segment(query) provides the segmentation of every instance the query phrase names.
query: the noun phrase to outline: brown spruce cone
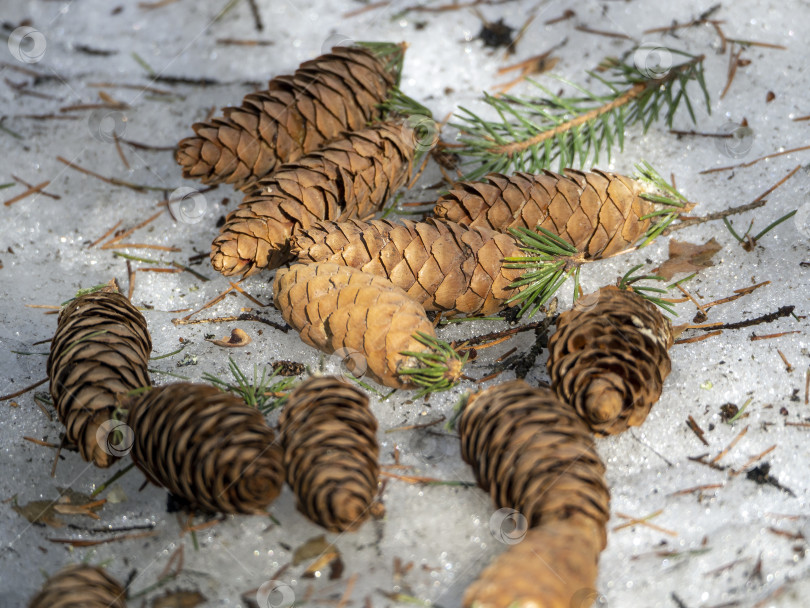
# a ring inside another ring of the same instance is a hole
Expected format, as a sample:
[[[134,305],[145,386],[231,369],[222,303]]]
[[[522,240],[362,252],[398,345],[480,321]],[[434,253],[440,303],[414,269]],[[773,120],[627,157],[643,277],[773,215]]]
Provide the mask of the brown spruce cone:
[[[556,521],[528,531],[523,539],[498,556],[465,591],[462,604],[463,608],[589,608],[597,595],[594,589],[598,572],[598,560],[601,549],[601,528],[595,521],[582,515],[577,515],[563,521]]]
[[[240,107],[225,108],[224,115],[207,122],[193,124],[195,136],[184,139],[178,145],[176,160],[183,168],[184,177],[200,179],[204,183],[230,183],[240,189],[272,172],[277,166],[294,160],[317,149],[346,130],[359,130],[382,115],[381,105],[388,97],[397,80],[395,55],[401,58],[404,47],[392,44],[387,52],[376,53],[360,46],[336,47],[329,53],[302,64],[294,75],[279,76],[270,81],[267,89],[247,95]]]
[[[430,218],[424,222],[403,221],[396,223],[385,220],[333,222],[320,222],[294,235],[291,252],[302,262],[331,262],[354,267],[366,272],[387,278],[428,310],[439,310],[463,314],[490,314],[504,308],[508,299],[516,293],[509,285],[522,274],[522,270],[505,268],[503,258],[524,256],[522,250],[511,236],[483,228],[473,228],[450,222],[441,222]]]
[[[213,267],[227,276],[238,274],[250,275],[262,268],[274,269],[292,259],[289,253],[289,241],[296,229],[306,229],[318,220],[341,220],[369,216],[380,210],[389,197],[405,183],[412,170],[414,148],[403,141],[400,124],[382,123],[353,133],[345,133],[343,137],[293,163],[285,165],[270,177],[257,183],[260,193],[247,196],[237,209],[231,212],[212,245],[211,259]]]
[[[332,532],[350,531],[356,529],[368,518],[377,490],[379,471],[379,448],[376,437],[377,422],[368,405],[368,399],[363,392],[344,381],[333,376],[307,379],[292,391],[279,419],[279,430],[284,453],[284,464],[287,482],[295,493],[299,510],[312,521]]]
[[[412,388],[407,378],[401,377],[398,370],[417,366],[415,357],[403,355],[402,351],[422,352],[426,348],[412,336],[419,331],[435,338],[435,331],[422,306],[385,278],[369,274],[350,267],[327,263],[293,265],[287,270],[278,270],[273,287],[275,306],[280,310],[285,321],[298,331],[303,341],[327,353],[339,351],[345,356],[360,353],[365,359],[366,370],[352,370],[358,377],[365,372],[383,385],[398,388]]]
[[[491,494],[497,508],[513,508],[525,517],[530,528],[582,514],[596,523],[601,531],[601,550],[605,543],[604,527],[609,517],[609,493],[604,478],[605,468],[595,449],[592,435],[581,419],[549,389],[531,387],[522,380],[513,380],[473,394],[461,414],[458,425],[463,459],[473,467],[479,485]]]
[[[50,578],[39,592],[30,601],[28,608],[126,608],[125,593],[124,587],[101,568],[82,564],[66,567]]]
[[[672,369],[668,349],[674,344],[671,322],[663,316],[654,304],[632,292],[611,285],[578,299],[573,309],[562,313],[557,322],[557,329],[548,342],[549,356],[547,363],[553,387],[561,398],[570,404],[598,436],[621,433],[628,427],[642,424],[654,403],[659,399],[665,379]]]
[[[651,219],[641,219],[656,209],[653,204],[639,196],[648,190],[646,185],[633,179],[602,171],[585,172],[567,168],[564,176],[546,170],[540,174],[516,173],[510,176],[494,173],[487,176],[487,182],[459,182],[435,203],[434,214],[439,218],[467,225],[485,227],[499,231],[520,227],[534,230],[538,225],[563,238],[585,254],[587,259],[598,259],[612,256],[633,246],[651,225]]]
[[[155,388],[132,402],[128,421],[135,437],[131,457],[150,481],[185,499],[194,507],[200,507],[211,512],[260,514],[279,494],[283,483],[282,452],[274,433],[258,410],[248,407],[240,398],[208,385],[185,383],[177,383]]]
[[[106,289],[101,291],[84,295],[73,300],[61,310],[56,332],[52,341],[47,365],[51,396],[61,422],[66,426],[66,441],[76,444],[82,457],[100,467],[108,467],[126,452],[127,446],[121,445],[113,428],[123,424],[115,419],[115,413],[124,394],[134,389],[151,385],[147,369],[152,346],[145,319],[124,295]]]

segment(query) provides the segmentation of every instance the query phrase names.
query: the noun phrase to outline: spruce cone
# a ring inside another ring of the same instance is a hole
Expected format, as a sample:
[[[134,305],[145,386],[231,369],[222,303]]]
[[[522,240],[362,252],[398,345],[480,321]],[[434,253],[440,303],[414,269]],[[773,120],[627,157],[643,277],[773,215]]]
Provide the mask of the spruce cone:
[[[38,593],[30,600],[29,608],[126,608],[125,591],[122,585],[108,574],[102,568],[81,564],[66,567],[49,579]]]
[[[66,426],[66,439],[78,446],[81,456],[100,467],[108,467],[126,452],[124,446],[116,445],[114,428],[122,424],[113,420],[122,395],[139,387],[151,386],[147,366],[152,346],[145,319],[124,295],[110,291],[100,291],[75,298],[61,311],[56,332],[52,341],[47,365],[51,396],[60,420]]]
[[[580,514],[595,522],[600,530],[601,550],[605,543],[604,527],[609,517],[609,493],[604,480],[604,466],[595,449],[592,436],[585,424],[549,389],[531,387],[522,380],[513,380],[472,395],[460,418],[458,428],[461,441],[463,459],[473,467],[479,486],[489,491],[497,508],[513,508],[523,515],[531,528]]]
[[[273,287],[275,306],[280,310],[285,321],[298,331],[303,341],[327,353],[338,351],[345,356],[360,353],[365,359],[368,374],[380,383],[391,387],[406,388],[410,386],[406,378],[400,377],[398,370],[417,365],[415,358],[401,354],[402,351],[425,351],[424,346],[412,336],[419,331],[435,337],[433,325],[427,318],[423,307],[386,279],[345,266],[328,263],[312,264],[298,264],[277,272]],[[352,373],[359,376],[366,370],[361,369]]]
[[[599,259],[614,255],[631,247],[650,228],[651,218],[641,219],[655,210],[655,205],[639,196],[648,189],[644,184],[633,179],[602,171],[585,172],[566,168],[564,176],[548,171],[535,175],[519,172],[511,176],[494,173],[487,176],[487,182],[457,182],[450,192],[439,199],[434,209],[436,217],[466,225],[486,227],[498,231],[521,227],[533,230],[538,225],[563,238],[585,254],[587,259]]]
[[[502,260],[506,257],[524,256],[523,252],[512,237],[486,228],[472,228],[454,223],[429,219],[424,222],[403,221],[400,225],[387,220],[332,222],[320,222],[296,234],[293,238],[292,252],[303,262],[331,262],[358,268],[366,272],[387,278],[428,310],[440,310],[464,314],[490,314],[504,308],[506,300],[517,292],[508,286],[522,274],[522,270],[505,268]]]
[[[399,187],[404,184],[411,172],[414,150],[401,138],[401,126],[396,123],[383,123],[352,133],[344,133],[343,138],[282,168],[257,184],[258,193],[247,196],[237,209],[232,212],[212,245],[212,267],[227,276],[243,273],[246,277],[262,268],[276,268],[290,260],[289,240],[297,228],[305,229],[318,220],[342,220],[373,215]]]
[[[247,95],[240,107],[225,108],[223,117],[192,125],[196,136],[183,139],[178,146],[175,159],[183,168],[184,178],[198,178],[204,183],[230,183],[239,189],[270,173],[280,164],[293,161],[335,138],[344,130],[359,130],[381,115],[380,104],[386,100],[398,77],[398,65],[405,47],[393,44],[379,46],[376,52],[362,47],[336,47],[329,53],[302,64],[294,75],[279,76],[271,80],[266,90]]]
[[[561,399],[569,403],[598,436],[622,433],[628,427],[642,424],[654,403],[659,399],[665,379],[672,369],[668,351],[673,343],[671,323],[660,313],[655,305],[633,292],[607,286],[578,300],[573,309],[562,313],[557,322],[557,330],[548,341],[549,357],[547,363],[553,387]]]
[[[187,383],[178,383],[155,388],[132,402],[129,417],[135,440],[131,454],[135,463],[152,482],[187,500],[192,505],[212,512],[235,513],[261,513],[279,494],[283,483],[282,452],[263,416],[234,395],[222,392],[213,386]]]
[[[312,521],[332,532],[353,531],[367,519],[377,490],[379,467],[378,461],[379,447],[376,438],[377,422],[368,405],[368,399],[364,393],[346,382],[334,377],[310,378],[302,383],[291,393],[279,419],[280,434],[284,452],[284,464],[287,482],[296,494],[299,510]]]
[[[595,521],[580,514],[564,521],[556,521],[528,531],[523,539],[498,556],[466,590],[462,604],[463,608],[589,608],[597,595],[594,591],[598,570],[598,562],[601,546],[601,528]]]

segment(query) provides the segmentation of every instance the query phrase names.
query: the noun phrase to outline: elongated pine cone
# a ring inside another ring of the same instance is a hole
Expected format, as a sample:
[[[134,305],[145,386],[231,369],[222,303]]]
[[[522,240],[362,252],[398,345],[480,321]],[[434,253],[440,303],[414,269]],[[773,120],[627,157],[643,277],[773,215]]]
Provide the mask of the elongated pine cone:
[[[418,331],[433,337],[436,333],[422,306],[386,279],[350,267],[329,263],[295,264],[287,270],[278,270],[273,287],[275,306],[280,310],[285,321],[299,332],[303,341],[327,353],[335,352],[353,362],[355,353],[359,353],[364,359],[362,366],[368,369],[350,370],[360,377],[364,372],[382,384],[397,388],[412,388],[407,378],[400,375],[399,370],[417,366],[416,358],[400,354],[404,351],[422,352],[426,347],[412,336]]]
[[[572,309],[561,314],[557,322],[557,329],[550,339],[547,365],[553,386],[560,398],[569,403],[597,435],[609,435],[623,432],[627,427],[641,425],[662,392],[664,380],[672,369],[668,349],[674,344],[671,324],[651,302],[632,292],[609,285],[579,299]]]
[[[653,204],[639,196],[649,190],[645,184],[630,178],[602,171],[585,172],[567,168],[563,176],[548,170],[536,175],[520,172],[510,176],[495,173],[488,175],[486,182],[459,182],[435,204],[434,213],[437,217],[467,225],[485,227],[499,231],[521,227],[533,230],[538,225],[563,238],[585,254],[586,259],[606,258],[628,249],[642,237],[650,226],[651,219],[643,217],[656,210]]]
[[[274,433],[258,410],[249,407],[239,398],[209,385],[185,383],[177,383],[152,389],[131,403],[129,422],[135,437],[131,457],[149,480],[186,500],[194,507],[200,507],[211,512],[236,513],[261,513],[279,494],[283,483],[282,452]]]
[[[60,420],[66,426],[66,439],[77,446],[82,457],[100,467],[108,467],[125,453],[125,447],[116,438],[114,428],[122,424],[114,418],[124,394],[134,389],[151,385],[147,369],[152,346],[145,319],[126,297],[114,291],[102,290],[76,298],[63,308],[59,315],[58,326],[51,344],[47,365],[51,396]]]
[[[529,530],[522,539],[497,557],[465,591],[462,604],[463,608],[589,608],[598,594],[594,590],[598,572],[598,560],[601,549],[601,529],[595,521],[582,515],[576,515],[564,521],[557,521]]]
[[[126,608],[125,593],[124,587],[101,568],[82,564],[66,567],[50,578],[39,592],[30,600],[29,608]]]
[[[463,459],[473,467],[479,485],[490,493],[496,507],[515,509],[525,517],[529,528],[581,514],[595,521],[602,530],[602,547],[605,541],[604,527],[609,517],[609,493],[604,478],[605,468],[595,449],[592,435],[580,418],[549,389],[532,387],[522,380],[513,380],[490,388],[472,395],[462,413],[458,425]]]
[[[473,228],[450,222],[441,222],[430,218],[423,222],[404,221],[396,223],[385,220],[333,222],[320,222],[299,232],[293,237],[292,252],[302,262],[332,262],[357,268],[369,273],[387,278],[428,310],[439,310],[463,314],[490,314],[504,308],[508,299],[516,293],[509,285],[521,275],[522,270],[505,268],[502,258],[525,256],[512,236],[481,228]]]
[[[368,518],[377,490],[379,471],[379,448],[376,437],[377,422],[368,405],[368,399],[363,392],[344,381],[334,377],[315,377],[303,382],[292,391],[279,419],[279,430],[284,453],[284,465],[287,481],[297,497],[298,509],[312,521],[332,532],[350,531],[356,529]]]
[[[275,269],[290,260],[289,241],[296,229],[306,229],[318,220],[342,220],[373,215],[408,178],[412,169],[414,149],[402,139],[401,126],[396,123],[382,123],[353,133],[345,133],[343,137],[293,163],[285,165],[270,177],[258,182],[259,193],[246,196],[238,208],[231,212],[212,245],[211,259],[213,267],[227,276],[238,274],[250,275],[262,268]]]
[[[382,115],[381,105],[388,97],[397,80],[404,46],[393,44],[378,44],[374,50],[360,46],[336,47],[329,53],[302,64],[294,74],[279,76],[270,81],[267,89],[247,95],[240,107],[225,108],[223,117],[192,125],[195,135],[181,141],[176,152],[176,161],[182,166],[184,177],[200,179],[204,183],[231,183],[237,188],[241,188],[271,173],[277,166],[294,160],[317,149],[346,130],[359,130]]]

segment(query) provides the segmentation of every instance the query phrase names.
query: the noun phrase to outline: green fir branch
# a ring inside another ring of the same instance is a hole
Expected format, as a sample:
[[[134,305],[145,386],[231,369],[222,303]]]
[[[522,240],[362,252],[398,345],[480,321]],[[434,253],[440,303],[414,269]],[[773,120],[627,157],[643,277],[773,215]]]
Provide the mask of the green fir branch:
[[[462,376],[462,370],[468,359],[469,351],[461,354],[448,343],[423,332],[418,332],[412,336],[429,349],[425,351],[402,351],[400,354],[416,359],[417,366],[398,370],[398,373],[412,383],[421,387],[415,398],[419,398],[431,393],[444,391],[453,387]]]
[[[499,117],[495,120],[488,120],[463,107],[457,115],[458,122],[452,123],[460,132],[459,140],[462,146],[456,153],[467,158],[472,167],[463,179],[476,180],[491,172],[508,173],[515,170],[536,173],[549,168],[556,161],[560,169],[598,163],[600,152],[604,150],[610,162],[612,149],[616,146],[623,150],[625,127],[640,123],[645,133],[662,115],[669,128],[682,102],[694,123],[696,119],[687,88],[690,82],[695,81],[703,94],[707,109],[710,113],[709,98],[703,71],[703,57],[672,49],[659,50],[685,58],[685,62],[672,66],[665,74],[650,74],[632,62],[635,49],[624,55],[632,60],[611,62],[607,75],[588,72],[590,76],[603,85],[608,91],[598,94],[574,83],[558,78],[561,83],[575,90],[572,97],[555,95],[550,89],[531,79],[527,79],[539,92],[541,98],[506,95],[498,97],[484,93],[484,101]]]
[[[663,277],[656,275],[633,275],[645,264],[637,264],[630,269],[618,282],[619,289],[630,290],[664,310],[673,316],[677,316],[670,302],[659,295],[668,294],[668,290],[677,284],[670,285],[666,289],[647,285],[638,285],[637,283],[644,280],[665,281]]]
[[[286,392],[295,385],[297,381],[294,377],[278,379],[276,372],[268,373],[268,368],[264,369],[259,378],[257,366],[254,364],[252,380],[242,371],[233,359],[229,356],[229,367],[235,383],[228,382],[208,373],[203,374],[203,379],[223,390],[231,392],[241,397],[248,406],[258,409],[262,414],[266,414],[273,410],[283,406],[287,398]]]

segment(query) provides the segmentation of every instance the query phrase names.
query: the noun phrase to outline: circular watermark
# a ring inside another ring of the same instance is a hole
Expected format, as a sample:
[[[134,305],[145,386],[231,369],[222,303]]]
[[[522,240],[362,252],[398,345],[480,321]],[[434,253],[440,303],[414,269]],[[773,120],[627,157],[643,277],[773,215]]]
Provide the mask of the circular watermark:
[[[794,223],[798,231],[806,238],[810,238],[810,201],[801,205],[794,216]]]
[[[344,377],[349,376],[356,378],[360,378],[365,375],[368,369],[368,364],[367,359],[364,354],[356,350],[346,347],[342,347],[333,352],[331,356],[333,362],[337,364],[339,374]]]
[[[753,145],[754,137],[754,130],[747,126],[732,122],[727,122],[717,131],[716,144],[719,151],[724,155],[731,158],[741,158],[748,154]]]
[[[259,608],[291,608],[295,603],[295,594],[292,588],[288,585],[279,581],[274,580],[270,580],[261,585],[258,589],[256,595],[256,602]]]
[[[573,310],[579,312],[589,312],[597,306],[600,300],[600,290],[598,290],[584,295],[577,298],[573,306]]]
[[[652,79],[659,79],[664,77],[671,69],[673,62],[671,52],[666,48],[653,43],[644,43],[635,50],[633,57],[634,64],[636,68],[645,78]]]
[[[22,26],[17,28],[10,34],[7,42],[10,53],[17,61],[30,64],[39,62],[44,56],[47,45],[45,36],[41,32],[34,28],[29,26]]]
[[[584,588],[577,591],[572,597],[569,606],[571,608],[606,608],[608,605],[606,597],[598,592],[597,590],[590,588]]]
[[[495,539],[504,544],[513,545],[520,543],[526,535],[529,526],[526,517],[514,509],[510,508],[501,508],[492,515],[489,521],[489,528],[492,535]]]
[[[98,444],[106,454],[116,457],[122,457],[130,452],[134,443],[134,432],[127,424],[120,420],[111,419],[103,422],[98,428],[96,432],[96,439]]]
[[[449,455],[449,443],[446,437],[439,434],[423,430],[418,430],[413,432],[409,441],[409,452],[416,455],[422,461],[429,464],[437,462]]]
[[[334,47],[349,47],[355,45],[356,41],[355,39],[347,35],[340,33],[333,33],[324,41],[321,47],[321,54],[327,54],[331,52]]]
[[[88,118],[88,128],[91,135],[96,140],[107,143],[113,143],[116,139],[120,139],[126,133],[127,119],[125,114],[119,110],[103,108],[92,111]]]
[[[171,193],[168,202],[169,210],[173,217],[178,221],[189,224],[195,224],[201,221],[205,214],[207,209],[207,201],[203,194],[191,187],[179,187]]]
[[[414,114],[407,117],[403,123],[401,129],[400,139],[406,146],[410,147],[419,153],[429,151],[439,142],[440,130],[438,123],[432,117],[422,114]]]

